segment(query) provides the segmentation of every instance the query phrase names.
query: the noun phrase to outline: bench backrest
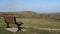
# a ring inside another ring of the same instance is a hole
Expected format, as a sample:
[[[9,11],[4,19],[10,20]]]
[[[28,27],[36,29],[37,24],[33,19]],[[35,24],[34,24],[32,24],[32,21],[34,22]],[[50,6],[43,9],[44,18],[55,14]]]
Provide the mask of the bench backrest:
[[[6,16],[4,17],[5,23],[10,23],[15,24],[16,22],[16,18],[11,16]]]

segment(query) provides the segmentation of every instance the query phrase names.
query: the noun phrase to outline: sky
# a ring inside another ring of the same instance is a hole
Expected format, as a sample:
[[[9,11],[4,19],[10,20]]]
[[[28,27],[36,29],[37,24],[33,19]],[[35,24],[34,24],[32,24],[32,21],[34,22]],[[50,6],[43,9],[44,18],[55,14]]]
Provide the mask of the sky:
[[[12,12],[25,11],[34,11],[40,13],[49,13],[60,12],[60,0],[0,0],[0,12],[10,12],[8,11]]]

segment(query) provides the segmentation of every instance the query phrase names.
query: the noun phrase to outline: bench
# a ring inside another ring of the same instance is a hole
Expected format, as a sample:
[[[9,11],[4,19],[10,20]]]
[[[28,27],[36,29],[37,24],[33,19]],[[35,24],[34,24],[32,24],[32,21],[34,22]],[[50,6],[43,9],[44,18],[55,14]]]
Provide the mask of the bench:
[[[19,27],[24,23],[20,22],[20,23],[15,20],[17,19],[13,16],[4,16],[4,20],[7,25],[7,28],[10,28],[9,23],[17,25],[18,29],[17,31],[21,31],[22,27]]]

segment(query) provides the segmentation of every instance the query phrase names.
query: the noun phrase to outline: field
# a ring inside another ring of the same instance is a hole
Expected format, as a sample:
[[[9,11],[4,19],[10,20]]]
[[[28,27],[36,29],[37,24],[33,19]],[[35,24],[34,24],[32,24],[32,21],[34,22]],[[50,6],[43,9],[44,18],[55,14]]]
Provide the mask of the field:
[[[3,18],[1,18],[0,21],[0,34],[60,34],[60,30],[53,30],[49,31],[49,30],[37,29],[40,28],[48,28],[53,29],[51,28],[56,29],[60,29],[60,21],[49,19],[39,18],[41,19],[29,18],[16,18],[17,22],[23,21],[21,22],[25,23],[21,26],[25,27],[23,28],[28,30],[23,32],[19,32],[13,33],[8,31],[4,29],[6,27],[6,23],[5,23]],[[12,27],[16,27],[16,25],[12,24],[9,25]],[[34,27],[35,27],[35,28],[34,29]]]

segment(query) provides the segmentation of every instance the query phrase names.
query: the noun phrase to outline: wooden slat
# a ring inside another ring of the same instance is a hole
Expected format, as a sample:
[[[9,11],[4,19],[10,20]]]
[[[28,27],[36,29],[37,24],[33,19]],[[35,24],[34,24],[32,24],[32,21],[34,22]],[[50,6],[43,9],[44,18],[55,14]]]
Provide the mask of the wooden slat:
[[[14,24],[15,22],[14,17],[9,16],[5,16],[4,18],[6,23],[10,23]]]

